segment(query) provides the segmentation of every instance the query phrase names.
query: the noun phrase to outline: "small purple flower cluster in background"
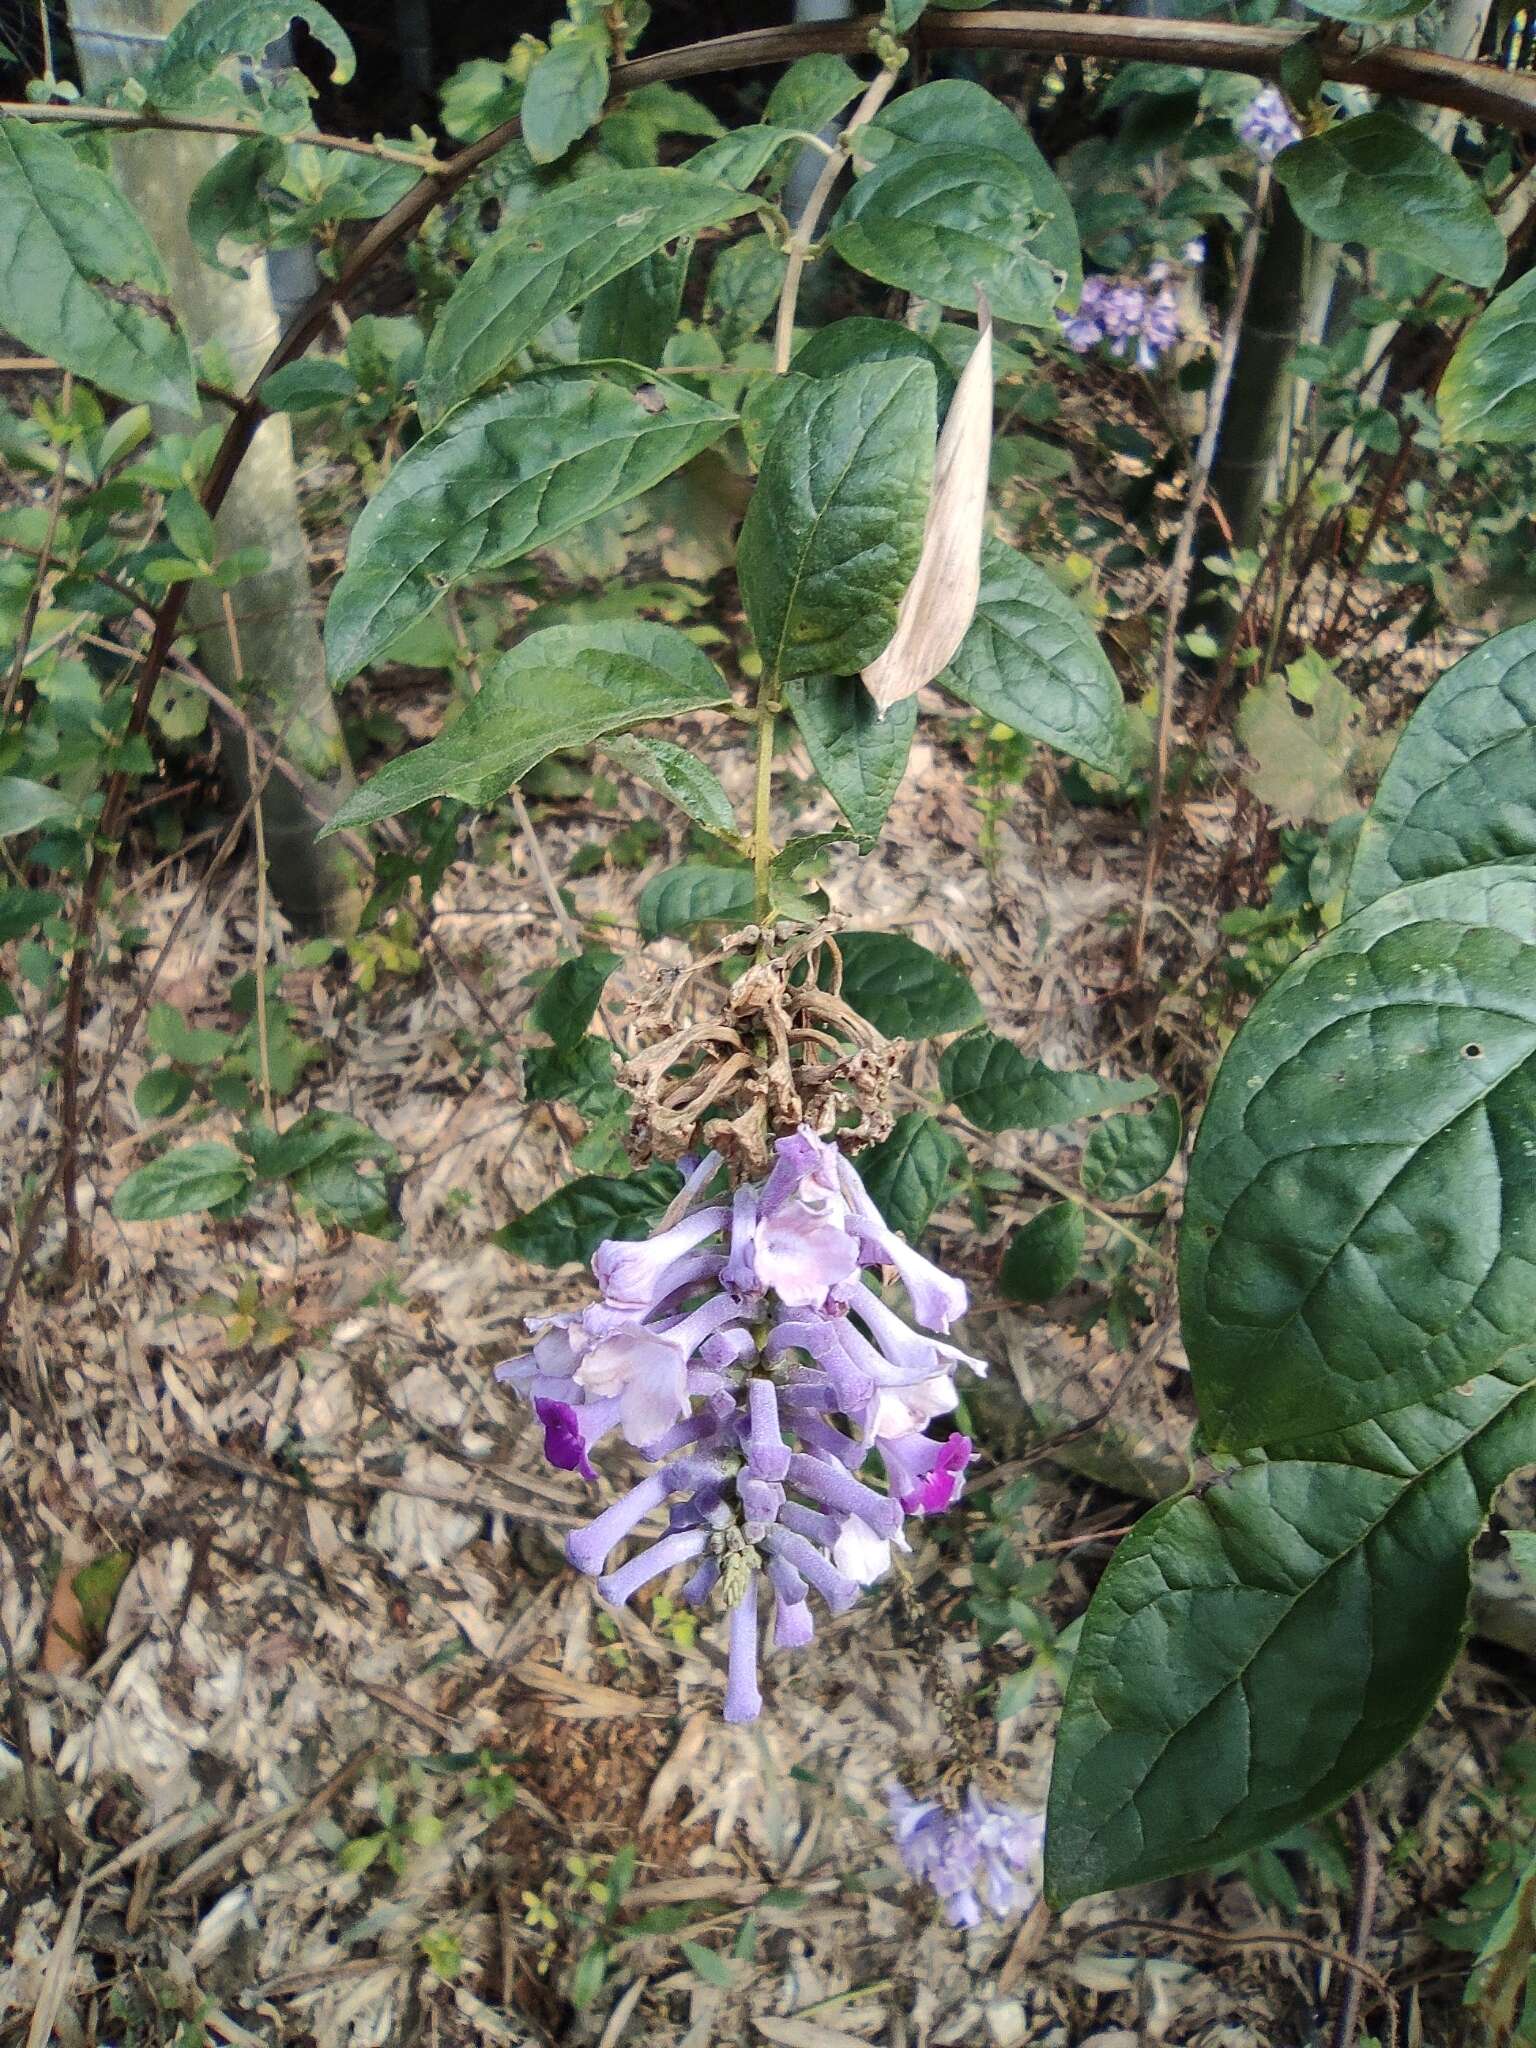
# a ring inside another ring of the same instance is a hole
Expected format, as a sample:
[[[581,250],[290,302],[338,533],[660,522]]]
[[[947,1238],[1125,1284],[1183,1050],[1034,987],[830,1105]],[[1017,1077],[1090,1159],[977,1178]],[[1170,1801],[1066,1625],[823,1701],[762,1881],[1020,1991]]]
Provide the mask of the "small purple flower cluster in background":
[[[1102,274],[1090,275],[1084,282],[1078,306],[1073,313],[1058,313],[1064,339],[1073,351],[1083,355],[1102,342],[1108,343],[1112,354],[1123,361],[1133,350],[1139,368],[1150,372],[1181,334],[1177,299],[1170,280],[1170,265],[1158,262],[1150,267],[1142,284],[1126,283]]]
[[[912,1877],[936,1893],[952,1926],[973,1927],[981,1919],[982,1902],[999,1920],[1031,1907],[1038,1896],[1038,1868],[1044,1837],[1044,1817],[987,1798],[972,1783],[962,1803],[952,1811],[936,1799],[919,1800],[894,1778],[886,1783],[890,1830],[903,1861]]]
[[[1269,86],[1262,89],[1249,104],[1237,123],[1237,134],[1262,163],[1268,164],[1284,150],[1300,140],[1302,131],[1281,91],[1277,87]]]
[[[729,1204],[706,1200],[722,1162],[712,1153],[695,1166],[657,1234],[640,1242],[605,1241],[592,1258],[602,1298],[582,1310],[529,1319],[540,1335],[530,1355],[495,1369],[534,1403],[552,1465],[594,1478],[589,1452],[615,1430],[655,1469],[566,1543],[568,1556],[610,1602],[623,1603],[664,1571],[691,1563],[683,1598],[697,1607],[718,1587],[731,1616],[725,1719],[747,1721],[758,1715],[758,1602],[763,1577],[773,1594],[775,1644],[802,1648],[814,1634],[809,1592],[841,1614],[888,1568],[906,1516],[941,1512],[958,1496],[973,1447],[965,1435],[928,1436],[927,1424],[956,1407],[955,1369],[986,1367],[938,1338],[966,1311],[967,1290],[892,1232],[837,1146],[804,1130],[776,1142],[776,1161],[763,1183],[738,1185]],[[668,1532],[612,1570],[611,1555],[648,1515],[670,1503]],[[863,1279],[869,1268],[894,1268],[919,1330],[906,1323]],[[878,1455],[887,1491],[858,1475]]]

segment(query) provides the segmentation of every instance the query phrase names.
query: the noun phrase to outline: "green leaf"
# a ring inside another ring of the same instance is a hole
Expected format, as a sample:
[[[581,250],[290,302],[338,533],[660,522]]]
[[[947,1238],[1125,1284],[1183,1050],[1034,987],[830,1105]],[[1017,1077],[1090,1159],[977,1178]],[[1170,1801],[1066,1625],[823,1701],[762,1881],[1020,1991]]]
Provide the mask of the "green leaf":
[[[755,901],[752,870],[744,867],[721,867],[700,863],[686,863],[653,877],[641,893],[636,913],[642,938],[649,939],[684,932],[703,922],[744,923],[751,915]]]
[[[987,1029],[971,1033],[946,1048],[940,1060],[940,1081],[947,1099],[976,1127],[987,1132],[1054,1128],[1140,1100],[1156,1091],[1152,1080],[1120,1081],[1082,1072],[1057,1072]]]
[[[602,742],[602,749],[614,762],[641,781],[661,792],[704,828],[729,840],[735,836],[735,819],[728,796],[711,769],[671,741],[658,738],[641,739],[633,735],[610,736]]]
[[[142,81],[151,104],[165,108],[199,98],[199,88],[224,62],[236,58],[260,61],[269,45],[287,34],[294,18],[300,19],[333,56],[332,82],[344,85],[355,72],[355,52],[344,30],[333,16],[313,0],[196,0],[169,31],[154,67]]]
[[[976,617],[949,668],[937,679],[942,687],[985,714],[1110,776],[1123,777],[1129,770],[1129,732],[1120,685],[1086,618],[1041,568],[1006,545],[989,538],[983,542],[981,586]]]
[[[332,594],[326,622],[326,642],[332,677],[337,684],[357,673],[465,577],[500,566],[637,497],[721,436],[735,416],[681,387],[618,368],[600,376],[559,372],[530,377],[453,415],[399,459],[352,529],[346,571]]]
[[[703,1981],[718,1989],[730,1990],[735,1980],[728,1961],[709,1948],[694,1940],[684,1939],[680,1946],[691,1967]]]
[[[806,144],[792,132],[768,124],[749,124],[724,136],[690,158],[688,168],[694,173],[745,192],[781,153],[804,151]]]
[[[55,892],[11,886],[0,891],[0,945],[24,936],[61,908],[61,900]]]
[[[1085,1618],[1058,1735],[1046,1839],[1046,1881],[1053,1903],[1224,1862],[1337,1804],[1401,1746],[1432,1706],[1460,1644],[1469,1587],[1468,1553],[1497,1485],[1536,1454],[1535,1355],[1524,1341],[1510,1347],[1500,1367],[1423,1406],[1398,1407],[1386,1423],[1297,1446],[1297,1455],[1252,1464],[1152,1511],[1119,1546]]]
[[[1360,23],[1385,23],[1404,20],[1425,11],[1425,0],[1303,0],[1310,12],[1336,20]]]
[[[659,366],[678,320],[695,238],[682,236],[674,249],[659,249],[599,287],[583,306],[579,332],[579,352],[583,360],[617,359],[647,367]]]
[[[1237,735],[1254,761],[1245,778],[1252,793],[1284,822],[1332,824],[1358,811],[1352,770],[1363,734],[1363,708],[1343,683],[1329,673],[1320,678],[1304,710],[1297,710],[1288,677],[1276,674],[1246,693],[1235,724]]]
[[[1229,1048],[1205,1111],[1190,1166],[1181,1247],[1182,1322],[1204,1426],[1213,1445],[1235,1449],[1263,1443],[1272,1452],[1316,1431],[1387,1416],[1498,1370],[1536,1323],[1536,1269],[1529,1256],[1536,1187],[1536,868],[1486,866],[1415,883],[1373,902],[1290,967],[1261,1000]]]
[[[1496,296],[1469,328],[1455,349],[1439,389],[1438,404],[1444,440],[1451,443],[1529,443],[1536,438],[1536,274],[1533,270]]]
[[[776,83],[764,110],[765,121],[783,128],[818,133],[861,92],[861,81],[844,59],[829,53],[815,53],[794,62]]]
[[[157,1004],[150,1012],[146,1027],[146,1039],[152,1050],[181,1065],[198,1066],[218,1062],[233,1050],[234,1040],[229,1034],[218,1030],[196,1028],[188,1025],[180,1012],[173,1005]]]
[[[150,1120],[173,1115],[189,1098],[192,1088],[191,1079],[173,1067],[163,1066],[150,1069],[141,1078],[134,1091],[134,1108],[139,1117]]]
[[[822,379],[861,364],[907,360],[925,361],[934,369],[939,413],[946,412],[956,380],[942,354],[931,341],[897,322],[860,315],[841,319],[812,333],[796,352],[793,361],[794,372]],[[768,380],[769,389],[785,382],[781,379]]]
[[[999,1269],[999,1286],[1009,1300],[1031,1304],[1049,1301],[1064,1291],[1077,1274],[1084,1246],[1086,1217],[1077,1202],[1061,1201],[1043,1208],[1013,1235]]]
[[[744,394],[741,401],[740,429],[749,460],[755,469],[760,470],[768,447],[791,404],[806,387],[809,381],[795,370],[758,380]]]
[[[965,1029],[981,1020],[981,1005],[969,981],[960,970],[903,934],[871,931],[849,931],[837,935],[843,966],[841,994],[851,1007],[888,1037],[916,1040]]]
[[[183,489],[173,493],[166,501],[163,517],[167,531],[173,543],[183,555],[196,562],[211,564],[217,551],[217,543],[212,520],[190,491]]]
[[[1142,1193],[1167,1173],[1178,1151],[1182,1133],[1182,1121],[1178,1099],[1171,1094],[1162,1096],[1147,1115],[1115,1115],[1093,1129],[1085,1146],[1079,1172],[1084,1191],[1101,1200],[1122,1200]]]
[[[224,1144],[196,1143],[171,1151],[127,1177],[112,1199],[112,1213],[122,1222],[154,1221],[209,1210],[243,1192],[249,1182],[248,1170],[238,1154]]]
[[[917,699],[909,696],[883,716],[857,676],[808,676],[786,685],[784,694],[817,773],[866,850],[875,843],[905,773],[917,724]]]
[[[80,1607],[82,1621],[89,1637],[97,1641],[104,1637],[118,1595],[134,1561],[132,1555],[125,1551],[113,1551],[79,1569],[73,1576],[72,1585]]]
[[[160,403],[195,416],[197,405],[190,351],[168,301],[165,269],[150,237],[111,179],[87,163],[60,137],[19,120],[0,120],[0,329],[118,398]]]
[[[609,1949],[606,1940],[600,1939],[594,1941],[583,1951],[571,1975],[569,1994],[572,2006],[580,2010],[591,2004],[601,1990],[607,1975],[609,1960]]]
[[[599,173],[558,189],[512,220],[470,265],[439,316],[427,348],[418,399],[424,421],[431,425],[498,375],[556,318],[672,241],[750,210],[754,202],[725,187],[678,168]]]
[[[704,653],[674,628],[648,621],[616,619],[545,627],[497,658],[486,674],[483,688],[442,736],[388,764],[345,800],[326,828],[330,832],[393,815],[436,796],[451,795],[478,807],[493,804],[545,757],[559,749],[581,746],[628,725],[724,702],[729,692]]]
[[[1348,119],[1282,152],[1273,169],[1304,225],[1325,240],[1356,242],[1412,259],[1451,277],[1485,289],[1497,283],[1506,262],[1505,239],[1476,186],[1443,150],[1401,117],[1381,111]]]
[[[79,808],[77,803],[51,787],[32,780],[10,776],[0,776],[0,839],[15,836],[34,829],[42,824],[76,816]]]
[[[1498,634],[1460,659],[1434,684],[1402,732],[1359,836],[1347,890],[1345,912],[1347,916],[1402,884],[1481,865],[1536,857],[1536,624],[1526,624]]]
[[[887,1222],[916,1244],[948,1185],[960,1151],[957,1141],[927,1112],[913,1111],[900,1117],[887,1139],[859,1154],[856,1163],[861,1181]]]
[[[1075,291],[1082,277],[1081,249],[1071,201],[1026,127],[1010,108],[983,87],[967,80],[945,79],[916,88],[888,104],[860,138],[860,155],[884,160],[896,151],[952,150],[961,136],[967,147],[993,151],[1013,162],[1025,180],[1040,223],[1029,248],[1031,256],[1044,262],[1059,278],[1057,298]],[[974,311],[974,297],[961,309]]]
[[[647,1235],[680,1187],[682,1179],[674,1167],[655,1165],[624,1178],[589,1176],[572,1181],[534,1209],[493,1234],[490,1242],[532,1263],[549,1266],[588,1261],[599,1243],[607,1238],[634,1240]]]
[[[527,79],[521,108],[522,138],[533,161],[540,164],[556,161],[599,120],[607,96],[609,71],[607,34],[600,22],[564,37],[536,62]]]
[[[261,391],[262,401],[275,411],[299,413],[346,401],[356,396],[359,388],[356,375],[345,362],[320,357],[308,356],[285,366],[264,381]]]
[[[1062,288],[1059,273],[1028,248],[1043,225],[1030,178],[1013,158],[985,148],[899,149],[857,181],[835,218],[829,241],[846,262],[870,277],[956,310],[974,312],[979,293],[985,293],[997,318],[1032,326],[1052,325]]]
[[[585,1036],[569,1049],[557,1046],[528,1048],[523,1057],[524,1090],[527,1101],[569,1101],[591,1122],[624,1105],[614,1078],[616,1056],[613,1046],[605,1039]]]
[[[783,282],[787,261],[786,253],[762,235],[751,235],[720,252],[711,271],[704,306],[704,317],[716,331],[722,351],[727,357],[758,332],[775,309]]]
[[[248,246],[265,242],[273,232],[273,195],[268,188],[280,182],[289,162],[287,146],[276,136],[262,135],[240,140],[220,155],[194,188],[187,209],[187,229],[193,245],[206,263],[240,279],[250,274],[221,262],[221,247],[226,239]]]
[[[570,1051],[584,1036],[597,1010],[606,982],[621,964],[620,956],[608,950],[594,949],[562,962],[553,972],[533,1003],[529,1018],[534,1028],[545,1033],[561,1051]]]
[[[771,436],[739,539],[738,570],[744,604],[767,670],[781,681],[815,673],[851,673],[873,659],[891,639],[902,596],[917,567],[930,489],[936,431],[934,374],[924,363],[914,361],[865,365],[798,387]]]

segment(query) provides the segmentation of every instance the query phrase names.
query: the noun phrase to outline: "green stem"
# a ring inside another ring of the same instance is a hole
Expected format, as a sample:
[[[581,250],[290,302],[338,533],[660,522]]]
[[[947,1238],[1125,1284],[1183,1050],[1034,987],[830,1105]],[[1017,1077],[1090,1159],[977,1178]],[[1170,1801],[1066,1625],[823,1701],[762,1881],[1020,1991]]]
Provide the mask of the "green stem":
[[[771,793],[776,724],[779,707],[776,684],[766,677],[759,685],[755,699],[756,753],[752,842],[755,885],[754,916],[759,925],[767,921],[771,909],[771,867],[775,852],[771,819]]]

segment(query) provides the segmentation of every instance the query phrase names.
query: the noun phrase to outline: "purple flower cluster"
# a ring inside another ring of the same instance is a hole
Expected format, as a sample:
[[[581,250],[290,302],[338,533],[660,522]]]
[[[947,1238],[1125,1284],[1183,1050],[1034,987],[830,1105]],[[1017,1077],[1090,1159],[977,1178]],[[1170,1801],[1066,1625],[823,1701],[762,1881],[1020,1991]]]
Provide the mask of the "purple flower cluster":
[[[529,1319],[539,1336],[531,1354],[495,1369],[534,1403],[552,1465],[594,1478],[589,1452],[615,1430],[656,1469],[566,1543],[571,1563],[596,1577],[603,1597],[621,1604],[667,1569],[693,1564],[683,1597],[697,1607],[718,1587],[732,1617],[725,1718],[744,1722],[758,1715],[758,1596],[764,1576],[774,1597],[774,1643],[799,1648],[813,1636],[810,1590],[838,1614],[887,1570],[906,1516],[942,1512],[958,1495],[973,1446],[965,1435],[929,1436],[926,1425],[956,1407],[955,1369],[986,1367],[939,1338],[966,1309],[967,1290],[893,1234],[837,1147],[805,1130],[780,1140],[766,1181],[738,1186],[730,1202],[707,1200],[721,1163],[712,1153],[695,1166],[657,1235],[639,1242],[603,1242],[592,1261],[602,1298],[582,1310]],[[608,1560],[647,1515],[670,1502],[668,1532],[613,1570]],[[894,1269],[919,1330],[903,1320],[863,1277],[874,1268]],[[884,1492],[859,1476],[874,1455],[884,1470]]]
[[[1300,140],[1302,131],[1281,91],[1277,87],[1269,86],[1262,89],[1249,104],[1237,123],[1237,134],[1262,163],[1269,163],[1284,150]]]
[[[1152,264],[1142,284],[1126,283],[1098,273],[1084,280],[1078,308],[1070,314],[1058,313],[1064,338],[1074,353],[1085,354],[1101,342],[1108,342],[1112,354],[1123,361],[1134,348],[1137,365],[1146,372],[1155,368],[1164,353],[1178,340],[1181,332],[1177,302],[1167,263]]]
[[[985,1797],[973,1783],[958,1808],[951,1810],[936,1799],[918,1800],[894,1778],[885,1784],[891,1834],[909,1874],[935,1891],[952,1926],[971,1927],[980,1921],[983,1903],[998,1920],[1031,1907],[1038,1896],[1038,1869],[1044,1835],[1044,1817]]]

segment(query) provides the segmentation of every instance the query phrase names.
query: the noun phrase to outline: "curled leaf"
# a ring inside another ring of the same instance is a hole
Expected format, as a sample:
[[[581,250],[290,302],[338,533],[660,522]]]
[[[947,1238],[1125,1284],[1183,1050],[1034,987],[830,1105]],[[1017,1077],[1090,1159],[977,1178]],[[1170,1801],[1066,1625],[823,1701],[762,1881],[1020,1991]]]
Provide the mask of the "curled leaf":
[[[932,492],[918,567],[901,603],[895,633],[884,651],[862,671],[862,680],[883,715],[941,673],[956,654],[975,614],[980,588],[980,558],[988,480],[993,411],[992,320],[984,295],[978,302],[978,339],[959,381],[939,439]]]

